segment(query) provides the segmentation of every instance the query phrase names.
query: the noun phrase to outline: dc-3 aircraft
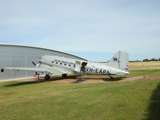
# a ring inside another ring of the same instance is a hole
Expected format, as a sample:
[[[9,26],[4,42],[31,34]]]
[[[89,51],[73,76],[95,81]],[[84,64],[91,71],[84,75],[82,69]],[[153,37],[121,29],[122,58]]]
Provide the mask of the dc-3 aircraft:
[[[60,76],[64,77],[72,75],[75,75],[90,74],[105,75],[112,79],[112,78],[116,78],[125,77],[128,73],[129,75],[128,68],[128,55],[126,52],[118,51],[113,57],[110,61],[104,62],[97,62],[81,60],[77,60],[69,58],[64,57],[47,55],[41,56],[41,57],[38,62],[38,63],[33,62],[35,61],[31,61],[35,67],[6,67],[1,69],[1,72],[3,72],[6,70],[29,71],[32,71],[36,73],[37,74],[43,74],[45,79],[47,80],[50,79],[55,76]]]

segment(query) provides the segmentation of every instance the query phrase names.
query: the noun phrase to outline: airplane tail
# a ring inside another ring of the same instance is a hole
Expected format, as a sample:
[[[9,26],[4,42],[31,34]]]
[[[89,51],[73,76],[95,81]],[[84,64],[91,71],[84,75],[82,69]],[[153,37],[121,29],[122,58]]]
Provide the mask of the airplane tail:
[[[128,72],[128,53],[122,51],[118,51],[112,58],[108,63],[108,65],[114,67],[115,68],[119,68],[120,69]]]

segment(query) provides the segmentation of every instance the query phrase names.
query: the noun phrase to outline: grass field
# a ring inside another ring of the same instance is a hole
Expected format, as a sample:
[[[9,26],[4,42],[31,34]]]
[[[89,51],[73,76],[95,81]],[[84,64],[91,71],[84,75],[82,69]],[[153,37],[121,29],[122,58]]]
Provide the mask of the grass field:
[[[4,82],[0,83],[0,120],[160,120],[160,70],[154,69],[148,70],[131,70],[129,77],[145,76],[144,79],[135,80],[131,81],[132,80],[123,82],[123,80],[119,81],[107,81],[104,83],[100,83],[84,84],[80,83],[64,84],[57,83],[53,81],[43,82],[39,83],[35,82]]]
[[[142,69],[140,70],[145,69],[145,70],[152,69],[160,69],[160,62],[158,61],[159,62],[155,61],[152,61],[148,62],[130,62],[129,64],[129,68],[132,70],[139,70]]]

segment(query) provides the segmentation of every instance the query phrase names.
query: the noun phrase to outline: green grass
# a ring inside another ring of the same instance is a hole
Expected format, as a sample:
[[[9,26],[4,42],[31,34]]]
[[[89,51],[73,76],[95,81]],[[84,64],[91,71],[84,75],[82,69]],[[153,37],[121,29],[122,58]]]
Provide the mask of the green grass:
[[[148,120],[152,117],[154,109],[152,103],[155,102],[154,96],[156,99],[156,106],[158,106],[160,97],[159,98],[155,92],[160,91],[158,85],[160,84],[160,80],[139,80],[141,81],[115,82],[108,82],[100,84],[58,84],[51,82],[46,82],[34,84],[30,84],[17,82],[10,82],[0,83],[0,120],[144,120]],[[156,75],[160,74],[160,71],[154,70],[152,71],[131,71],[131,76],[134,76],[147,74],[151,75]],[[156,108],[154,115],[159,113],[159,108]]]
[[[129,77],[140,76],[146,75],[159,76],[160,74],[160,70],[156,69],[151,69],[147,70],[131,70],[129,76]]]

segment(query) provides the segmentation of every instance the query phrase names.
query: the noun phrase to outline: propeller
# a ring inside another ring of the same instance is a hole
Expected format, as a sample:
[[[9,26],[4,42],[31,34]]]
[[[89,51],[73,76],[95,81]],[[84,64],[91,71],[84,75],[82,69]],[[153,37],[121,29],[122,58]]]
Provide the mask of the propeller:
[[[36,64],[33,60],[32,63],[35,67],[36,65]]]
[[[40,61],[37,63],[33,61],[32,60],[32,64],[36,67],[40,67],[41,63]]]

